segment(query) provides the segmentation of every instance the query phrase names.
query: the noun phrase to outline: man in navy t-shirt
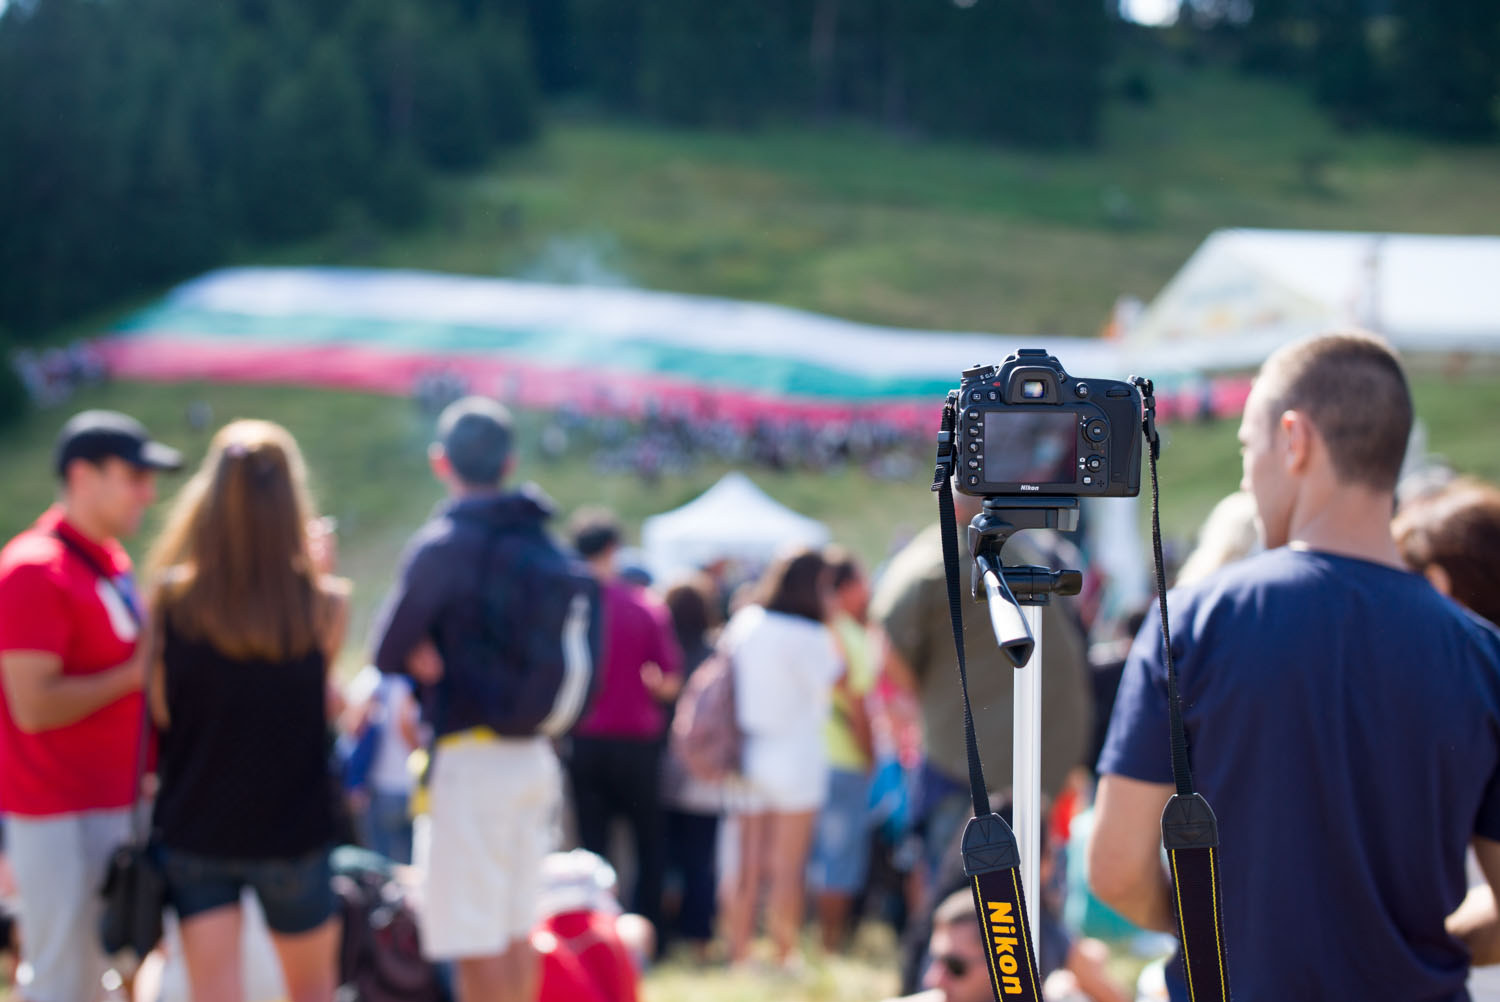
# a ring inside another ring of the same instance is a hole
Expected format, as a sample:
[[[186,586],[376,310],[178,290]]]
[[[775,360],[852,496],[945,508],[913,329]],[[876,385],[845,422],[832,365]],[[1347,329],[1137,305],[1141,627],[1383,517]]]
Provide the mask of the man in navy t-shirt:
[[[1422,577],[1405,571],[1389,532],[1394,490],[1412,420],[1412,402],[1399,364],[1382,341],[1340,333],[1288,345],[1266,361],[1248,399],[1240,432],[1245,488],[1254,496],[1267,551],[1168,598],[1193,776],[1219,818],[1224,931],[1231,989],[1237,1002],[1298,999],[1464,1000],[1469,951],[1444,925],[1465,895],[1464,853],[1472,842],[1492,884],[1500,882],[1500,635],[1435,592]],[[1090,854],[1091,881],[1100,898],[1145,927],[1177,930],[1160,852],[1160,813],[1173,792],[1161,625],[1154,615],[1144,626],[1128,659],[1101,759],[1096,824]],[[1172,998],[1188,999],[1178,968]]]

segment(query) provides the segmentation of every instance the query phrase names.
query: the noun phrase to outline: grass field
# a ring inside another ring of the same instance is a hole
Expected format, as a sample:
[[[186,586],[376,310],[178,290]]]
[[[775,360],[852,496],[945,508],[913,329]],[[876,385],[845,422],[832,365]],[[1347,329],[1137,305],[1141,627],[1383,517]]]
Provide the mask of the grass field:
[[[206,449],[208,434],[190,432],[184,418],[190,402],[209,401],[217,425],[235,417],[260,416],[286,424],[305,448],[321,509],[339,518],[342,570],[356,581],[355,615],[346,658],[352,663],[360,657],[371,612],[388,585],[402,544],[442,495],[424,463],[432,423],[409,400],[282,387],[118,384],[87,391],[68,407],[109,407],[135,414],[167,442],[182,447],[194,465]],[[854,468],[827,473],[750,471],[762,488],[787,505],[825,522],[838,540],[855,549],[872,567],[888,556],[893,545],[936,518],[925,459],[908,481],[877,480]],[[728,467],[710,462],[690,473],[647,484],[630,475],[597,473],[585,452],[547,464],[536,450],[541,415],[521,414],[519,476],[539,481],[558,503],[562,516],[585,504],[605,504],[619,512],[634,536],[643,517],[679,506],[712,484]],[[1187,540],[1213,503],[1238,485],[1239,465],[1234,421],[1166,426],[1161,466],[1164,533]],[[1500,427],[1500,383],[1489,373],[1447,376],[1428,372],[1414,381],[1419,413],[1428,427],[1430,448],[1468,472],[1500,480],[1500,450],[1495,450],[1495,428]],[[47,504],[56,489],[48,473],[51,441],[68,410],[34,412],[0,441],[0,538],[9,538]],[[139,558],[164,505],[160,503],[133,550]],[[182,478],[164,477],[161,491],[169,496]]]
[[[476,174],[439,181],[433,220],[412,233],[387,234],[359,215],[346,215],[334,232],[312,243],[243,253],[241,263],[371,265],[570,281],[603,281],[780,303],[880,324],[1017,333],[1094,334],[1118,294],[1151,298],[1215,227],[1244,226],[1466,233],[1500,232],[1500,146],[1448,147],[1380,132],[1340,133],[1292,86],[1152,60],[1146,64],[1156,98],[1149,104],[1112,103],[1097,152],[1047,155],[900,138],[863,128],[774,125],[752,133],[693,133],[557,113],[543,141]],[[211,402],[216,425],[239,415],[272,418],[292,429],[307,453],[321,507],[339,518],[343,569],[356,583],[356,612],[343,667],[358,665],[373,606],[388,585],[400,546],[441,495],[424,466],[430,422],[405,400],[289,388],[119,385],[87,391],[68,405],[128,410],[198,462],[207,436],[189,431],[183,415],[194,400]],[[910,482],[876,481],[850,469],[827,475],[751,473],[769,494],[826,524],[873,565],[894,542],[934,518],[925,457]],[[868,1002],[894,990],[890,945],[877,942],[850,961],[813,964],[798,983],[670,965],[652,975],[650,1002],[738,1002],[771,998],[793,1002]],[[1469,472],[1500,480],[1500,377],[1489,367],[1419,373],[1414,387],[1431,448]],[[544,466],[535,447],[541,417],[521,414],[522,476],[540,481],[566,514],[585,502],[612,505],[636,533],[641,517],[680,505],[712,483],[726,468],[711,464],[648,486],[629,476],[596,474],[585,455]],[[1240,470],[1232,422],[1167,427],[1162,463],[1164,526],[1169,535],[1187,539],[1213,502],[1236,486]],[[24,526],[52,497],[49,446],[66,410],[34,413],[0,437],[0,538]],[[114,318],[107,312],[55,336],[98,333]]]
[[[857,127],[772,126],[752,133],[703,133],[557,117],[544,140],[480,173],[441,184],[434,221],[414,233],[392,236],[355,217],[328,238],[271,254],[277,262],[361,264],[572,280],[610,279],[648,287],[777,302],[881,324],[1015,333],[1092,334],[1100,329],[1117,294],[1152,298],[1211,229],[1232,226],[1478,233],[1500,231],[1500,146],[1453,147],[1380,132],[1340,133],[1292,86],[1216,70],[1155,63],[1151,72],[1157,98],[1152,104],[1111,103],[1100,149],[1084,154],[1036,154],[950,143],[921,143]]]

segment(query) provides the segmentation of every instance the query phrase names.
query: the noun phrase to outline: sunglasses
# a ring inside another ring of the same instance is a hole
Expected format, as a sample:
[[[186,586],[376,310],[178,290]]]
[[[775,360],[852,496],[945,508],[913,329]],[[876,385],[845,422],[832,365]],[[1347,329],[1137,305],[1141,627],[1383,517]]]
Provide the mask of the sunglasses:
[[[933,957],[933,962],[939,964],[950,977],[957,979],[965,978],[970,969],[971,963],[968,959],[955,955],[947,954]]]

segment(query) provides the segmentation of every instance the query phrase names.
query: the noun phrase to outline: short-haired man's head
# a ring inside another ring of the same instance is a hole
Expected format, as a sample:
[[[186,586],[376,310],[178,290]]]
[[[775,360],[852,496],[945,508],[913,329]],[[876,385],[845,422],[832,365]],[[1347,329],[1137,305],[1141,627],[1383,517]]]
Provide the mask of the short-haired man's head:
[[[1411,568],[1427,575],[1455,600],[1492,623],[1500,626],[1500,488],[1473,479],[1462,479],[1404,506],[1393,521],[1393,534],[1403,559]]]
[[[437,423],[437,441],[455,476],[466,485],[472,487],[493,487],[499,485],[511,456],[513,441],[513,422],[509,410],[493,399],[480,396],[469,396],[457,400],[444,409]]]
[[[1264,363],[1257,378],[1254,396],[1265,420],[1274,424],[1290,409],[1305,414],[1326,447],[1333,470],[1341,481],[1392,493],[1402,465],[1413,420],[1413,406],[1407,380],[1395,353],[1382,339],[1363,332],[1339,332],[1312,337],[1280,348]]]
[[[612,511],[598,507],[586,507],[578,510],[570,521],[570,534],[575,550],[586,560],[592,560],[606,555],[618,547],[623,541],[623,529],[618,519]]]
[[[971,892],[966,889],[951,893],[938,905],[933,914],[932,922],[933,928],[950,927],[966,923],[973,924],[978,930],[978,921]]]

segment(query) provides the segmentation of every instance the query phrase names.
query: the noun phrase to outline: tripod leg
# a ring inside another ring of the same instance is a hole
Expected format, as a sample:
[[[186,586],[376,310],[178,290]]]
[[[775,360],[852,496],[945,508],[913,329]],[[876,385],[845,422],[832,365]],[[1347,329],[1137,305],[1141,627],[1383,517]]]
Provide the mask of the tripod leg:
[[[1013,710],[1013,811],[1014,829],[1019,845],[1024,895],[1030,928],[1038,929],[1041,803],[1040,758],[1041,702],[1041,674],[1043,644],[1041,610],[1040,606],[1025,606],[1024,611],[1034,643],[1034,648],[1025,666],[1015,671]]]

